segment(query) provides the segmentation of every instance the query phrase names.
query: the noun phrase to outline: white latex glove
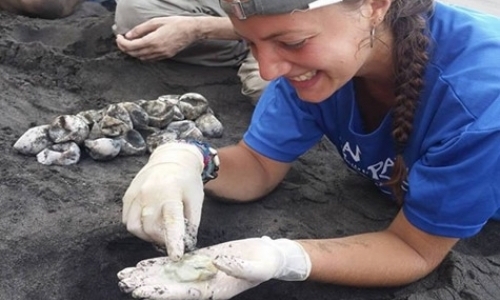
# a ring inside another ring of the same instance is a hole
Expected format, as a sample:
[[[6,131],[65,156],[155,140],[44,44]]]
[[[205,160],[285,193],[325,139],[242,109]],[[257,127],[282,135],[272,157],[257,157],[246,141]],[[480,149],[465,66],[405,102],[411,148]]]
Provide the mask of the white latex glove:
[[[203,157],[197,146],[185,143],[167,143],[157,148],[151,155],[148,162],[133,179],[123,198],[122,222],[126,225],[128,231],[142,239],[166,246],[168,255],[172,260],[177,261],[183,256],[185,247],[192,250],[196,243],[196,238],[200,221],[204,194],[201,174],[204,166]]]
[[[124,292],[131,293],[134,298],[151,299],[228,299],[267,280],[276,279],[290,281],[302,281],[307,279],[310,273],[311,265],[309,256],[298,242],[286,239],[273,240],[268,237],[261,237],[228,242],[194,251],[193,255],[204,255],[209,257],[218,270],[212,278],[200,281],[180,282],[167,277],[165,270],[170,268],[173,263],[169,258],[163,257],[141,261],[136,267],[127,268],[118,273],[120,289]]]
[[[170,58],[174,56],[181,51],[199,39],[198,34],[197,21],[196,17],[184,16],[172,16],[168,17],[160,17],[149,20],[135,27],[124,35],[118,34],[116,41],[119,49],[129,55],[137,58],[141,60],[158,60]]]

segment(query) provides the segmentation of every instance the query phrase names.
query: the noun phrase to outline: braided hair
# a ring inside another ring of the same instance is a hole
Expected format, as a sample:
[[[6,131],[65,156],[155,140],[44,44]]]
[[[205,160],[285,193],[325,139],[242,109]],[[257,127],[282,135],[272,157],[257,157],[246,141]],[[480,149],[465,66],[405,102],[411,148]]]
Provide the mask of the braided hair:
[[[395,38],[394,43],[393,55],[395,63],[395,87],[396,105],[393,111],[393,129],[392,133],[396,156],[391,177],[385,184],[391,188],[397,201],[402,205],[404,194],[402,184],[407,178],[407,168],[403,158],[403,154],[413,128],[414,113],[418,105],[420,93],[424,85],[423,79],[426,65],[429,59],[427,51],[430,39],[426,33],[426,17],[433,8],[434,0],[394,0],[387,14],[386,21],[393,32]]]
[[[393,127],[392,134],[396,156],[391,177],[384,185],[389,186],[397,202],[402,205],[404,197],[403,183],[407,178],[407,167],[402,157],[413,129],[414,114],[418,105],[420,93],[424,85],[423,79],[426,65],[428,61],[428,48],[430,40],[426,31],[427,17],[433,10],[434,0],[393,0],[384,20],[387,26],[392,32],[394,38],[393,49],[393,61],[395,75],[394,79],[396,104],[393,110]],[[363,2],[358,0],[343,0],[348,4]]]

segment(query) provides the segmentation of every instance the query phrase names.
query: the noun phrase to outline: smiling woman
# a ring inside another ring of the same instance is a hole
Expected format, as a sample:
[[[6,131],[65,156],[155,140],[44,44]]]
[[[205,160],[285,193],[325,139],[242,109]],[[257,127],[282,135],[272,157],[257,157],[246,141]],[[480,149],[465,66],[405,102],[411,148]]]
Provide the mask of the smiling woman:
[[[268,81],[282,77],[286,77],[301,99],[311,102],[321,102],[341,87],[354,76],[360,76],[377,78],[379,84],[386,84],[380,88],[386,89],[392,88],[392,66],[391,53],[392,37],[386,29],[382,21],[388,7],[372,12],[372,7],[362,7],[358,10],[359,2],[348,4],[338,4],[305,12],[299,11],[289,14],[275,15],[271,18],[264,15],[255,16],[246,20],[233,19],[235,31],[250,43],[253,54],[259,62],[261,76]],[[376,38],[380,41],[375,48],[370,47],[369,31],[376,28],[377,32]],[[373,14],[373,18],[360,18],[359,14]],[[325,22],[325,20],[337,20],[333,23]],[[269,28],[275,29],[270,32]]]

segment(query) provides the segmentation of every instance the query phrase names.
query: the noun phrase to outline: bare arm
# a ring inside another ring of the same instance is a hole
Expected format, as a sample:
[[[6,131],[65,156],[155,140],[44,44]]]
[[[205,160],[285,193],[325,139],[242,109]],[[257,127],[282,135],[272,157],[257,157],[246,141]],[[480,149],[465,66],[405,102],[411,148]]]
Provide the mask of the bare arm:
[[[409,223],[401,210],[388,229],[383,231],[327,240],[305,240],[299,241],[310,256],[312,264],[310,279],[346,285],[365,286],[393,286],[407,284],[417,280],[429,274],[440,263],[459,239],[434,236],[419,230]]]
[[[214,39],[233,40],[237,40],[241,38],[236,35],[232,24],[228,17],[199,16],[197,17],[193,17],[197,23],[198,37],[202,39]]]
[[[299,241],[311,258],[312,270],[309,278],[313,280],[353,286],[396,286],[411,283],[427,275],[439,265],[459,239],[435,236],[424,232],[413,226],[401,210],[391,224],[386,230],[333,239],[311,240],[303,240]],[[221,197],[243,201],[247,201],[261,197],[268,193],[278,185],[284,177],[291,165],[274,161],[264,157],[249,148],[243,141],[237,145],[220,149],[221,169],[217,179],[206,184],[205,189]]]
[[[129,55],[142,60],[157,60],[171,58],[181,51],[195,42],[201,40],[206,39],[237,40],[238,36],[234,32],[233,27],[228,17],[199,16],[170,16],[154,18],[138,25],[123,35],[117,34],[116,42],[119,49]],[[122,29],[115,27],[116,33],[120,33]]]
[[[258,154],[247,146],[243,141],[236,145],[223,148],[218,151],[221,162],[218,179],[209,182],[205,186],[206,191],[222,198],[240,201],[248,201],[257,199],[265,195],[274,189],[282,180],[290,168],[290,164],[274,161]]]

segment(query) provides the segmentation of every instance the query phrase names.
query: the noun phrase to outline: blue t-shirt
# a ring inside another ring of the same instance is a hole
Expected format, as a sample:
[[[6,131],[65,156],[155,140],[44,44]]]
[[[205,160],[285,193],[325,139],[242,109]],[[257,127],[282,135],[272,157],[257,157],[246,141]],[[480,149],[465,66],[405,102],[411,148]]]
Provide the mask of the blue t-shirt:
[[[404,185],[406,192],[403,210],[408,220],[419,229],[435,235],[462,238],[476,234],[483,226],[500,208],[500,19],[466,10],[445,5],[437,2],[428,26],[431,36],[430,58],[425,75],[425,86],[417,109],[414,116],[413,130],[407,147],[404,153],[405,162],[409,170],[408,180]],[[380,184],[390,178],[395,155],[391,133],[392,127],[392,116],[388,114],[377,129],[369,133],[364,132],[361,117],[356,104],[353,82],[349,82],[323,102],[315,104],[301,101],[286,79],[281,78],[272,82],[263,94],[255,110],[250,126],[243,139],[252,149],[265,156],[281,162],[292,162],[318,142],[324,135],[331,140],[348,166],[365,176],[371,178],[383,191],[390,193]]]

